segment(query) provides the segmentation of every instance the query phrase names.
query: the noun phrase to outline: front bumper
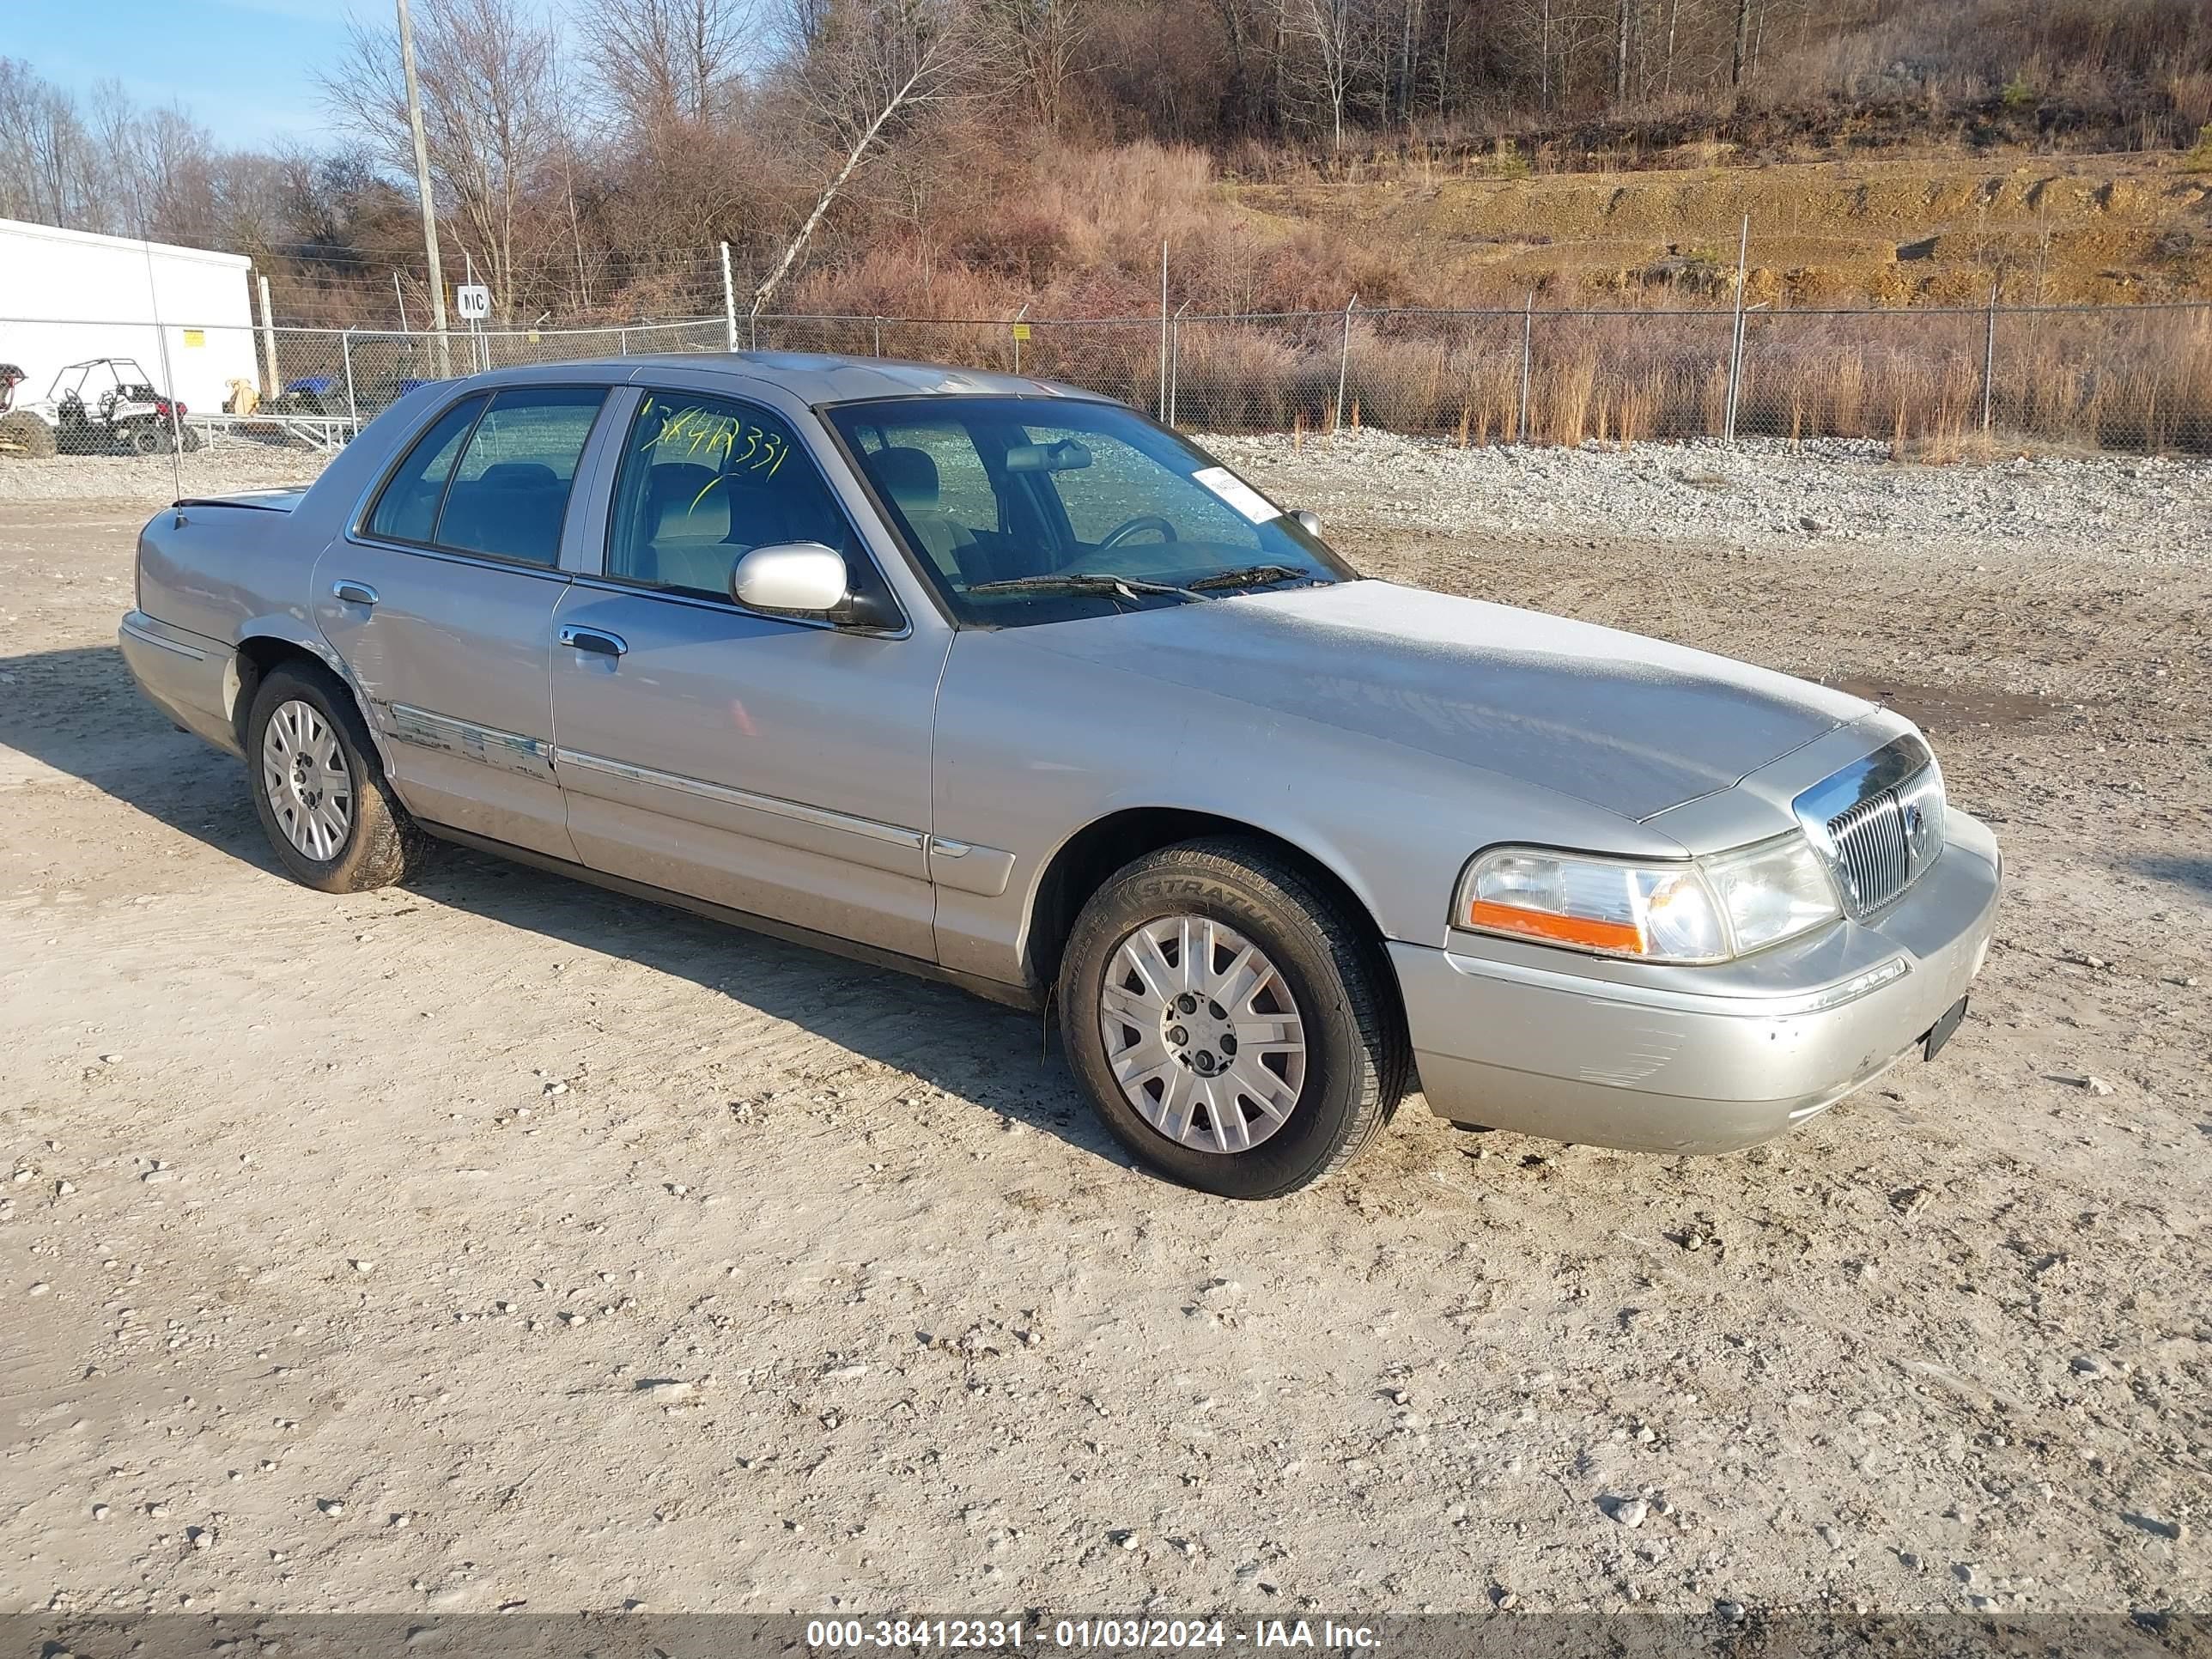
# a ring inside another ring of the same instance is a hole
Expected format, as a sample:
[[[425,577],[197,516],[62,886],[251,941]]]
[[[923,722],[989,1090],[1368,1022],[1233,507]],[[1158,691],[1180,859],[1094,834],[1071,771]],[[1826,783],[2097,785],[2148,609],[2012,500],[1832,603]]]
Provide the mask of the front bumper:
[[[1815,937],[1720,968],[1671,968],[1586,957],[1540,945],[1454,932],[1445,949],[1391,944],[1423,1089],[1435,1111],[1453,1121],[1607,1147],[1674,1153],[1725,1152],[1766,1140],[1837,1103],[1901,1059],[1966,991],[1987,954],[2002,867],[1994,839],[1978,821],[1951,809],[1944,853],[1892,908],[1866,922],[1842,921]]]

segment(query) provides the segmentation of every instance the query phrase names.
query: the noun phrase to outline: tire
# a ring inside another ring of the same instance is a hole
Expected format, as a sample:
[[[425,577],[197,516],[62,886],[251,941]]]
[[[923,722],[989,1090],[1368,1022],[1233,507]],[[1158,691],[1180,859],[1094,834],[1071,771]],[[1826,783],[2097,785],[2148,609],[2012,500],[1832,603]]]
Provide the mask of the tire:
[[[140,456],[152,456],[169,453],[173,447],[173,436],[166,424],[149,420],[133,422],[124,434],[123,443],[130,453]]]
[[[1369,939],[1364,918],[1351,916],[1295,862],[1258,843],[1225,836],[1184,842],[1140,858],[1110,877],[1085,904],[1068,939],[1057,989],[1062,1036],[1074,1073],[1107,1127],[1143,1164],[1178,1182],[1224,1197],[1267,1200],[1299,1190],[1345,1166],[1375,1139],[1407,1088],[1408,1047],[1381,952]],[[1182,978],[1182,967],[1210,938],[1215,950],[1198,983],[1231,998],[1228,1007]],[[1164,968],[1174,996],[1163,1003],[1151,983]],[[1116,1061],[1148,1103],[1141,1109],[1116,1074]],[[1268,969],[1265,988],[1243,989],[1260,962]],[[1279,1042],[1294,1030],[1304,1046],[1295,1056]]]
[[[17,410],[0,418],[0,454],[19,455],[28,459],[41,459],[53,457],[58,449],[53,428],[35,416]]]
[[[305,886],[331,894],[363,891],[398,883],[420,866],[423,841],[392,794],[355,700],[328,671],[303,664],[287,664],[271,670],[257,688],[245,732],[250,787],[257,815],[286,873]],[[270,779],[270,766],[278,766],[280,779],[304,776],[307,787],[294,789]],[[343,766],[343,785],[327,762]],[[345,793],[343,811],[335,803],[339,787]]]

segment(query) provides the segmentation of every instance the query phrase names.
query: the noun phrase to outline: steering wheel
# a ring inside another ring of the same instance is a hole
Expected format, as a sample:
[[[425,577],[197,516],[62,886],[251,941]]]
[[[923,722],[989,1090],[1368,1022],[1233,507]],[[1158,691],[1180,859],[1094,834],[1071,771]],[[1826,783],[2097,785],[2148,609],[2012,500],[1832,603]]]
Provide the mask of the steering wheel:
[[[1148,529],[1157,532],[1164,542],[1174,542],[1179,539],[1175,526],[1158,514],[1146,514],[1134,516],[1124,521],[1108,532],[1097,545],[1101,550],[1118,545],[1127,537]]]

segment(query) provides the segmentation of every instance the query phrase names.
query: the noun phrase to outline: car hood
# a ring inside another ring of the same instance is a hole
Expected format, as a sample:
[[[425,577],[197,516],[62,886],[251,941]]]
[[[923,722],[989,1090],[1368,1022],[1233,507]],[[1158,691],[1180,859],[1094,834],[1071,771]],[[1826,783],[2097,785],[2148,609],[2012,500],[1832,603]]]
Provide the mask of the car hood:
[[[1022,631],[1032,647],[1484,769],[1639,820],[1734,785],[1759,768],[1869,712],[1872,705],[1842,692],[1700,651],[1549,615],[1369,580],[1032,627]]]

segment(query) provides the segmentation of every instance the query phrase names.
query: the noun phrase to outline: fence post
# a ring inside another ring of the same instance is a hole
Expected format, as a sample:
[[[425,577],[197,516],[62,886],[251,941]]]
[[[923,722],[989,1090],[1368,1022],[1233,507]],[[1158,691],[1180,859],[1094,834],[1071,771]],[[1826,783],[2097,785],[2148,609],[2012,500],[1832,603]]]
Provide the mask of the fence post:
[[[1993,283],[1985,318],[1984,359],[1983,371],[1981,431],[1985,436],[1991,431],[1993,413],[1993,378],[1995,334],[1998,287]]]
[[[618,356],[627,356],[627,329],[618,329]]]
[[[1524,325],[1516,439],[1516,444],[1525,445],[1528,441],[1533,352],[1533,289],[1528,292],[1524,306]]]
[[[873,318],[873,355],[879,359],[883,356],[882,339],[882,326],[884,319],[878,315]]]
[[[258,277],[258,299],[268,383],[265,396],[272,401],[281,395],[282,384],[272,316],[269,284],[265,274]]]
[[[726,240],[720,243],[720,252],[722,283],[724,289],[727,349],[733,353],[737,350],[737,327],[730,248]]]
[[[1166,424],[1171,430],[1177,427],[1179,410],[1179,356],[1181,320],[1190,302],[1187,300],[1176,308],[1170,322],[1169,368]]]
[[[1735,286],[1735,296],[1724,417],[1723,443],[1732,447],[1735,439],[1737,410],[1744,336],[1747,275],[1748,214],[1743,216],[1740,241],[1739,266]]]
[[[1167,414],[1167,382],[1169,369],[1170,334],[1169,290],[1169,240],[1163,238],[1161,256],[1159,367],[1158,392],[1158,414],[1164,422]]]
[[[350,427],[356,436],[360,428],[355,378],[350,356],[350,335],[352,331],[349,326],[342,336],[341,345]]]
[[[1356,294],[1349,298],[1344,312],[1340,359],[1340,371],[1331,433],[1340,428],[1343,422],[1347,381],[1350,334],[1352,313],[1357,303]]]
[[[1020,375],[1023,337],[1022,325],[1030,302],[1025,301],[1018,309],[1010,326],[1012,350],[1012,374]]]

